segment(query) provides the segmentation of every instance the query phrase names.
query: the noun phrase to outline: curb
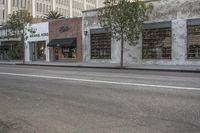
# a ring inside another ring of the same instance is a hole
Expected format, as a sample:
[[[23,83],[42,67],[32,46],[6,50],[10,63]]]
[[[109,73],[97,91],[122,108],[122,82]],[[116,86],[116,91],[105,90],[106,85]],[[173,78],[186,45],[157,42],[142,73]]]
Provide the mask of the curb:
[[[108,69],[123,70],[137,70],[152,71],[158,71],[173,72],[181,72],[196,73],[200,73],[200,69],[196,70],[182,69],[170,69],[154,68],[136,68],[132,67],[134,68],[126,67],[123,68],[119,67],[114,67],[110,66],[112,67],[106,66],[108,67],[104,66],[90,66],[74,65],[56,65],[40,64],[29,64],[17,63],[12,65],[30,66],[37,66],[52,67],[60,67],[75,68],[87,68],[96,69],[94,68],[99,69]]]

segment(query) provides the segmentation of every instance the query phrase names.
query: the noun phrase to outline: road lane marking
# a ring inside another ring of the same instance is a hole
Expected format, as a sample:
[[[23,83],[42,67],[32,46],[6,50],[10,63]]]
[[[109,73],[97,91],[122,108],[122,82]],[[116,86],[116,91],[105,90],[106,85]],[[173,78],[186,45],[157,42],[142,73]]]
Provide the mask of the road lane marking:
[[[60,77],[50,76],[38,75],[26,74],[10,73],[0,72],[0,75],[7,75],[14,76],[29,77],[40,78],[55,79],[67,80],[74,81],[86,82],[97,83],[111,84],[120,85],[136,86],[148,87],[163,88],[177,89],[188,90],[200,90],[200,88],[187,87],[171,86],[160,85],[146,84],[135,83],[125,82],[116,82],[112,81],[96,80],[84,79],[74,78]]]

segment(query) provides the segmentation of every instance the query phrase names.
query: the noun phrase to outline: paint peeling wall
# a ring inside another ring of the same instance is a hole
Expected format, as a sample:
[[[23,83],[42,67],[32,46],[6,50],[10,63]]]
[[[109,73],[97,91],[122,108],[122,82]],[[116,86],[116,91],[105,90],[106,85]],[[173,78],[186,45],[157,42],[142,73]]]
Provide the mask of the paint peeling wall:
[[[124,62],[126,65],[139,64],[151,64],[174,65],[200,65],[200,60],[197,59],[193,60],[187,59],[187,19],[196,18],[200,18],[200,0],[155,0],[151,2],[154,6],[154,10],[150,17],[149,21],[144,23],[150,23],[166,21],[171,21],[172,25],[172,59],[142,59],[142,37],[138,42],[137,46],[133,46],[126,43],[124,49]],[[111,48],[112,46],[111,55],[112,59],[108,60],[95,60],[91,59],[90,54],[90,29],[101,28],[98,22],[97,13],[96,10],[87,11],[83,12],[83,57],[83,61],[87,62],[98,63],[120,63],[120,42],[112,40]]]

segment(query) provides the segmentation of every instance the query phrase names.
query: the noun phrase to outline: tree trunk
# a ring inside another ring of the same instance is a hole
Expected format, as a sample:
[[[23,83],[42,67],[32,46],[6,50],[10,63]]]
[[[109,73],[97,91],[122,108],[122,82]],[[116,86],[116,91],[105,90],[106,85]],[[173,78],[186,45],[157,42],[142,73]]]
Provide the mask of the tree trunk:
[[[25,32],[23,27],[21,39],[22,47],[22,52],[23,64],[25,64],[25,56],[26,58],[25,53],[25,48],[26,50],[25,43],[25,37],[24,39]]]
[[[123,56],[124,42],[124,37],[122,32],[121,37],[121,54],[120,67],[123,68]]]

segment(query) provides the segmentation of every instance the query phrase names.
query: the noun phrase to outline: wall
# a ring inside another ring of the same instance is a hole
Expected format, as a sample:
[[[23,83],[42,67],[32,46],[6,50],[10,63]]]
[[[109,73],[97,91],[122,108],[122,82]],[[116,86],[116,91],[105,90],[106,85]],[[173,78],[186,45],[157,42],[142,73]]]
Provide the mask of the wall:
[[[150,23],[166,21],[171,21],[172,25],[172,59],[165,59],[159,60],[147,59],[143,60],[142,57],[142,38],[139,40],[137,45],[135,46],[131,46],[126,43],[124,49],[124,63],[129,65],[134,64],[152,64],[175,65],[200,65],[200,60],[191,60],[187,59],[187,19],[196,18],[200,18],[200,5],[199,7],[200,1],[198,0],[175,0],[177,1],[171,0],[159,0],[151,2],[154,6],[154,10],[150,17],[149,21],[145,22],[146,23]],[[91,10],[89,11],[84,11],[83,13],[83,49],[84,53],[83,54],[83,58],[85,62],[91,62],[96,63],[94,62],[115,63],[119,63],[120,61],[120,42],[118,42],[114,40],[112,40],[112,59],[110,60],[91,60],[90,57],[90,29],[93,29],[100,28],[100,26],[98,22],[97,14],[97,10]],[[84,34],[85,31],[89,32],[87,33],[89,34],[85,35]]]
[[[32,24],[31,26],[27,26],[27,29],[30,29],[35,31],[35,33],[33,34],[26,30],[26,32],[25,39],[26,37],[25,46],[25,60],[26,62],[30,62],[30,56],[29,45],[30,45],[29,43],[31,42],[46,41],[46,47],[45,51],[46,55],[46,61],[48,62],[50,60],[49,57],[49,47],[47,47],[47,45],[49,42],[49,23],[47,22],[42,23]]]
[[[77,57],[75,61],[82,61],[82,19],[80,18],[69,18],[71,19],[67,19],[51,21],[49,23],[49,38],[50,40],[55,39],[72,38],[77,38]],[[64,32],[60,32],[59,30],[64,26],[67,26],[68,28],[68,30]],[[52,55],[51,56],[52,58]]]

